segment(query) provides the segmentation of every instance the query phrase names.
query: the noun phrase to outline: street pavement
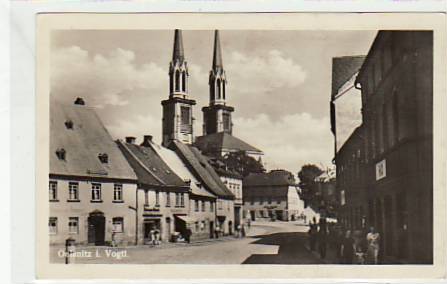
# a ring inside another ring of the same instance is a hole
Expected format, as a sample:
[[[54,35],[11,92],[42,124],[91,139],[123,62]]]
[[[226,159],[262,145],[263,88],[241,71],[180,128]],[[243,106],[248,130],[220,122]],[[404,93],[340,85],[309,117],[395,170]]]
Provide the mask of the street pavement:
[[[77,256],[70,259],[71,263],[105,263],[152,264],[314,264],[323,263],[316,254],[312,253],[306,248],[308,227],[296,222],[258,222],[253,222],[245,238],[226,237],[215,240],[211,240],[189,244],[167,244],[156,247],[143,246],[119,248],[97,247],[76,247]],[[50,247],[50,261],[56,263],[64,263],[65,258],[62,254],[64,247]]]

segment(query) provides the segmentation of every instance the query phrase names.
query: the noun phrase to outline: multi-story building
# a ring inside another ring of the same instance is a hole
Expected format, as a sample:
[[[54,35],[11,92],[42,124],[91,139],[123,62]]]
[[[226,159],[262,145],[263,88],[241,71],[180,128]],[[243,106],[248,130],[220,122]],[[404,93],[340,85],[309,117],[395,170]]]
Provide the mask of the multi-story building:
[[[231,191],[227,188],[213,168],[209,163],[207,159],[198,149],[193,146],[182,143],[178,141],[174,141],[171,144],[171,148],[175,151],[195,177],[207,191],[211,192],[217,197],[216,204],[214,207],[216,219],[215,228],[219,228],[220,232],[224,234],[233,234],[235,228],[234,213],[234,201],[235,197]]]
[[[150,232],[155,229],[161,232],[161,241],[170,241],[178,233],[185,237],[187,228],[191,228],[191,241],[210,237],[209,229],[215,218],[213,209],[216,198],[214,195],[200,188],[200,184],[191,179],[192,175],[186,170],[178,157],[169,150],[153,143],[151,136],[146,136],[141,145],[135,145],[133,137],[128,137],[126,143],[117,141],[121,149],[136,173],[138,178],[137,213],[137,220],[139,220],[139,243],[144,244],[150,240]]]
[[[274,218],[279,220],[288,221],[296,220],[298,216],[305,213],[304,208],[304,202],[299,198],[298,187],[293,176],[290,172],[283,170],[274,170],[268,173],[253,173],[244,178],[243,183],[243,191],[244,209],[249,213],[252,220],[260,219],[270,219]]]
[[[50,136],[49,211],[49,231],[51,244],[63,244],[67,238],[71,238],[81,244],[103,245],[112,241],[112,234],[117,244],[134,244],[136,240],[135,229],[135,212],[128,208],[136,205],[137,178],[134,172],[96,114],[93,108],[88,107],[82,99],[78,98],[74,105],[64,105],[51,100],[50,107]]]
[[[383,247],[383,256],[411,263],[432,263],[433,259],[433,92],[433,33],[429,31],[380,31],[375,39],[357,78],[357,86],[362,92],[362,109],[366,140],[365,153],[367,164],[365,173],[368,193],[368,222],[373,225],[382,233]]]
[[[433,263],[433,74],[433,33],[429,31],[379,31],[357,76],[354,86],[361,90],[362,106],[362,126],[355,131],[342,147],[336,157],[337,169],[337,184],[344,193],[345,208],[343,218],[349,226],[365,225],[375,227],[381,235],[381,243],[380,258],[388,262]]]

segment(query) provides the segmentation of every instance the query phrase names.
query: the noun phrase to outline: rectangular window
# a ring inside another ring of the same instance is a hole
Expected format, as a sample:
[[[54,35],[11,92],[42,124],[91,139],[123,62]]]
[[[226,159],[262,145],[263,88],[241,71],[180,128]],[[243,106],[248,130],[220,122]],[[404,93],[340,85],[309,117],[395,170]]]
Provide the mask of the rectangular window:
[[[147,206],[149,205],[149,194],[148,190],[146,190],[144,191],[145,197],[145,201],[144,205]]]
[[[223,207],[222,200],[218,200],[218,209],[221,209],[219,210],[223,209]]]
[[[201,231],[205,231],[206,227],[206,222],[204,221],[201,222],[201,228],[200,226]]]
[[[199,232],[199,222],[195,222],[195,231],[198,232]]]
[[[206,202],[204,201],[202,201],[201,208],[202,210],[200,211],[205,212],[205,208]]]
[[[123,193],[122,184],[114,184],[114,201],[123,201]]]
[[[193,202],[195,203],[194,208],[195,206],[195,211],[198,212],[199,210],[199,202],[200,201],[196,200]]]
[[[210,201],[210,211],[213,212],[214,210],[214,202]]]
[[[68,222],[69,232],[71,234],[78,234],[79,232],[79,218],[77,217],[69,217],[69,224]]]
[[[159,191],[156,191],[155,194],[155,206],[158,207],[160,206],[159,199]]]
[[[180,193],[175,193],[175,206],[178,207],[180,206]]]
[[[231,118],[229,113],[223,113],[223,121],[224,131],[230,131],[231,127]]]
[[[69,200],[79,200],[78,190],[79,184],[76,182],[69,182]]]
[[[181,207],[185,207],[184,193],[181,193],[180,196],[180,205]]]
[[[118,233],[123,233],[124,229],[123,224],[123,218],[121,217],[116,217],[112,219],[113,227],[113,232]]]
[[[50,217],[49,220],[49,234],[57,234],[57,217]]]
[[[97,183],[92,183],[91,198],[92,201],[101,201],[101,184]]]
[[[170,192],[166,192],[166,207],[170,207],[171,203],[170,205],[171,202],[170,201]]]
[[[57,182],[55,181],[50,181],[49,184],[49,200],[52,201],[57,201]]]

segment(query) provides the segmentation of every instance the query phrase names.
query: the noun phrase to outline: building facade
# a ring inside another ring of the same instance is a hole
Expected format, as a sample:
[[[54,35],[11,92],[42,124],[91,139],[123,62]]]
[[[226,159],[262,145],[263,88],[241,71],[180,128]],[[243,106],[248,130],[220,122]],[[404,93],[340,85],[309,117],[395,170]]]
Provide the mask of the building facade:
[[[354,227],[364,222],[366,227],[373,226],[381,233],[381,248],[379,258],[383,261],[394,263],[422,263],[427,264],[433,262],[433,73],[433,33],[429,31],[379,31],[359,72],[355,86],[361,90],[362,102],[362,126],[348,140],[343,147],[346,151],[336,155],[337,178],[345,192],[346,209],[345,216],[350,216],[346,222]]]
[[[137,177],[92,108],[88,107],[82,99],[78,98],[74,105],[65,105],[51,101],[50,108],[50,150],[49,197],[49,232],[51,245],[63,245],[68,238],[73,238],[77,244],[104,245],[112,242],[112,237],[118,245],[135,244],[136,239],[135,230],[135,212],[128,207],[136,205]]]
[[[251,174],[244,178],[243,183],[243,192],[244,208],[249,214],[252,221],[259,219],[273,219],[285,221],[295,221],[301,214],[305,214],[304,207],[304,202],[299,198],[298,189],[293,176],[290,172],[283,170],[275,170],[268,173],[261,173]]]

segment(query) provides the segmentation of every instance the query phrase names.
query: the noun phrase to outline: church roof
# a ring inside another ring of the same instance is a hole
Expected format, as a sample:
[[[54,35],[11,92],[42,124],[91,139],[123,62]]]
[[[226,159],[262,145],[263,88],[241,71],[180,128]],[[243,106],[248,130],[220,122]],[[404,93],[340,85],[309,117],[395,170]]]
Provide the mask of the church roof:
[[[333,58],[332,65],[332,96],[335,96],[340,88],[355,74],[359,71],[364,61],[365,56],[344,56],[342,57],[337,57]]]
[[[239,151],[254,152],[262,154],[262,151],[252,146],[240,139],[228,133],[224,132],[218,132],[220,133],[215,133],[203,136],[196,137],[195,145],[201,150],[205,153],[210,153],[223,150],[234,150]]]
[[[184,52],[182,35],[182,31],[176,28],[174,37],[173,56],[172,61],[176,61],[177,60],[181,62],[184,61]]]
[[[197,179],[210,191],[219,197],[234,199],[234,195],[223,183],[218,175],[213,168],[208,162],[205,156],[202,155],[198,149],[193,146],[187,145],[181,142],[174,140],[172,143],[174,150],[180,157],[191,171],[193,171]]]
[[[143,146],[124,142],[119,140],[117,143],[119,147],[127,159],[137,175],[138,179],[138,182],[144,185],[155,186],[180,187],[188,187],[187,183],[178,176],[163,160],[152,147]]]
[[[49,159],[50,167],[50,174],[89,177],[121,179],[136,180],[136,175],[97,115],[94,109],[81,104],[67,105],[51,100],[50,105],[50,155]],[[63,150],[65,154],[65,159],[60,159],[56,153]],[[106,157],[106,162],[101,161],[100,156]]]
[[[217,30],[215,30],[214,46],[213,59],[213,64],[212,66],[213,70],[220,69],[224,68],[223,67],[222,54],[220,42],[219,31]]]

